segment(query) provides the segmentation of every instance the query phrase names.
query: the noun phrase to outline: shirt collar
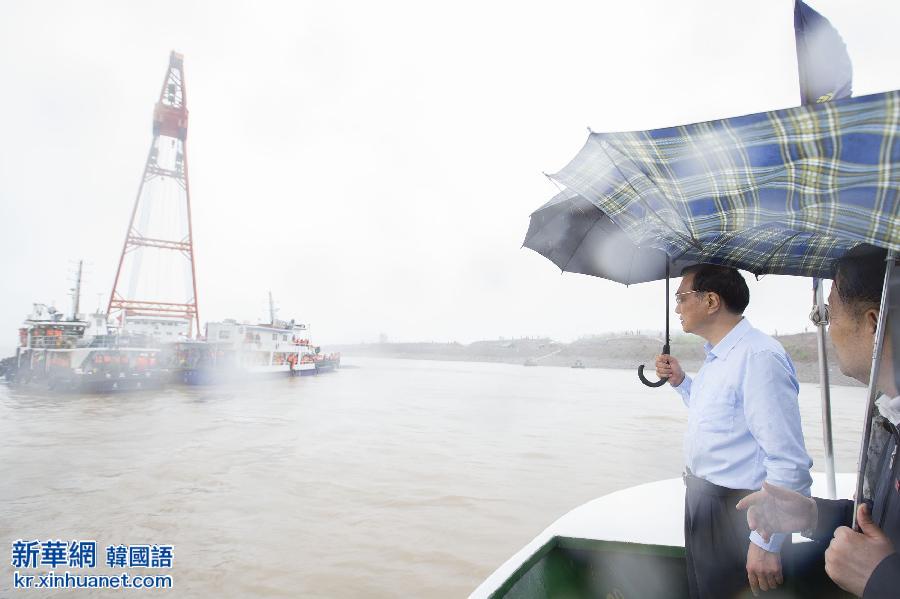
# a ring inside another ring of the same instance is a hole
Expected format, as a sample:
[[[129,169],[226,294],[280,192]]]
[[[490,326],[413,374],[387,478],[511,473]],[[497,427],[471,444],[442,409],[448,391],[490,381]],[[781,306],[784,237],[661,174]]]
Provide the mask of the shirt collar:
[[[744,317],[733,327],[731,331],[714,346],[707,342],[703,346],[707,354],[711,354],[718,359],[725,359],[729,353],[733,348],[746,334],[752,328],[747,318]]]

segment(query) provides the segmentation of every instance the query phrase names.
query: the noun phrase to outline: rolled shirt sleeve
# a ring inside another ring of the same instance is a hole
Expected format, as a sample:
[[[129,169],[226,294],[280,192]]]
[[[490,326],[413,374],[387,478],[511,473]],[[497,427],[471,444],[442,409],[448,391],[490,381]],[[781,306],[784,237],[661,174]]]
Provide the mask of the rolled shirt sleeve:
[[[799,386],[793,366],[787,357],[768,350],[750,354],[743,384],[744,414],[749,429],[764,454],[763,461],[767,482],[791,489],[809,496],[812,479],[809,472],[812,462],[806,451],[802,432],[798,401]],[[769,552],[779,552],[788,534],[774,534],[768,543],[753,531],[750,536],[752,542]]]
[[[749,429],[764,454],[763,461],[767,482],[785,487],[809,496],[812,481],[809,471],[813,464],[806,451],[802,432],[798,400],[799,387],[793,366],[785,356],[766,350],[750,354],[743,384],[744,414]]]

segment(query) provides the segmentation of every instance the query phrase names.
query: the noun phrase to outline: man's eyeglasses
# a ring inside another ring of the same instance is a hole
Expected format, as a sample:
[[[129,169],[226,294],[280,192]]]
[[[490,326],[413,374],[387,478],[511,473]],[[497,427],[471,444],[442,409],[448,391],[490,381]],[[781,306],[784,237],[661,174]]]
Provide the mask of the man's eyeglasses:
[[[682,304],[685,300],[684,296],[697,293],[702,293],[702,290],[692,290],[694,291],[681,292],[675,294],[675,304]]]

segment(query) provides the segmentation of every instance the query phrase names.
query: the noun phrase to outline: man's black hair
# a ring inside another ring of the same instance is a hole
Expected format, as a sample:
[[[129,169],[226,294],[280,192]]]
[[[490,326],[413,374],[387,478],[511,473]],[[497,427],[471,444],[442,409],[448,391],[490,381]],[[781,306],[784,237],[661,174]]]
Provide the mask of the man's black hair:
[[[886,266],[887,250],[868,245],[862,245],[855,248],[835,262],[833,275],[834,285],[841,300],[851,306],[858,316],[864,313],[868,309],[880,307]]]
[[[700,291],[713,292],[719,295],[726,309],[733,314],[742,314],[749,303],[749,290],[745,280],[736,268],[709,264],[701,264],[686,268],[682,274],[693,274],[692,291]]]

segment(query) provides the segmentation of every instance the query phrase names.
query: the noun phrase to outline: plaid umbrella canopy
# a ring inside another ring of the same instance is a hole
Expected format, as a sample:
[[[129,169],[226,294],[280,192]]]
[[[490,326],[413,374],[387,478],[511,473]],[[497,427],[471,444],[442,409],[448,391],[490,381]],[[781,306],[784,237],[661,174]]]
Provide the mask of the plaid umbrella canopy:
[[[830,277],[833,261],[863,243],[900,251],[900,90],[891,92],[671,128],[623,133],[591,133],[583,148],[567,166],[549,177],[565,189],[533,214],[525,244],[567,270],[600,276],[625,283],[665,279],[665,260],[654,259],[655,267],[643,269],[634,277],[603,269],[590,271],[586,265],[620,263],[635,257],[669,256],[676,265],[703,262],[728,265],[754,273]],[[577,234],[577,216],[600,227],[597,232]],[[602,262],[596,256],[614,254]]]

